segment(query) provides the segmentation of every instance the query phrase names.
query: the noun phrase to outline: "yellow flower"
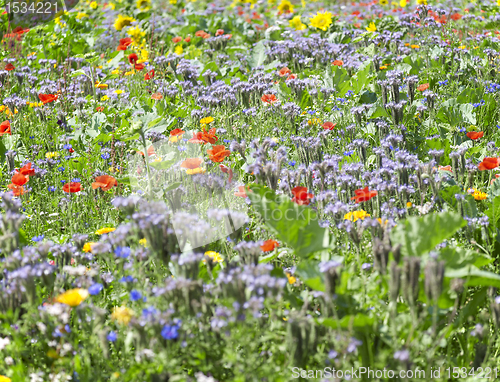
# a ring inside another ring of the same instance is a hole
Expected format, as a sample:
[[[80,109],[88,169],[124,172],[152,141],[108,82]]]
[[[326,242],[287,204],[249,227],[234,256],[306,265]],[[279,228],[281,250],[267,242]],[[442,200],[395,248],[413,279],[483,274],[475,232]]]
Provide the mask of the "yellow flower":
[[[176,53],[174,54],[181,55],[183,54],[183,49],[182,45],[178,45],[177,47],[176,45],[174,52]]]
[[[105,94],[102,98],[101,96],[101,101],[103,102],[109,99],[110,98],[106,95]]]
[[[104,89],[108,88],[108,85],[106,84],[97,82],[95,86],[95,87],[100,89]]]
[[[137,0],[136,3],[136,5],[137,9],[144,10],[150,10],[151,0]]]
[[[427,5],[427,0],[417,0],[417,4],[422,5]]]
[[[118,372],[114,372],[112,375],[113,378],[119,378],[120,377],[120,373]]]
[[[407,6],[407,0],[400,0],[399,4],[401,8],[402,6],[403,8]]]
[[[11,379],[5,376],[1,375],[0,376],[0,382],[11,382]]]
[[[143,62],[148,61],[149,57],[149,53],[146,49],[142,49],[141,52],[141,59]]]
[[[209,124],[214,121],[214,118],[210,116],[208,117],[202,118],[200,121],[201,124]]]
[[[114,26],[116,30],[121,31],[124,27],[129,26],[130,26],[132,22],[136,21],[135,19],[129,16],[119,15],[117,19],[115,21]]]
[[[119,89],[120,90],[115,90],[114,93],[118,95],[122,94],[124,91]]]
[[[382,5],[388,5],[388,0],[379,0],[379,4]]]
[[[206,170],[202,168],[198,167],[194,169],[188,169],[186,170],[186,174],[191,175],[198,174],[202,174],[206,172]]]
[[[125,73],[125,76],[127,76],[135,74],[135,71],[133,70],[130,71]]]
[[[326,31],[332,23],[332,13],[325,11],[327,12],[321,13],[317,13],[314,17],[310,19],[311,26],[320,29],[324,31]]]
[[[177,0],[169,0],[169,3],[172,5],[176,5],[177,4]]]
[[[146,32],[141,30],[139,26],[135,26],[135,27],[129,29],[127,32],[128,35],[131,36],[133,45],[140,45],[143,39],[146,34]]]
[[[384,70],[387,69],[387,66],[383,65],[379,67],[380,70]]]
[[[350,220],[354,222],[358,220],[358,219],[363,220],[367,217],[371,215],[367,213],[367,212],[363,210],[358,210],[360,211],[355,211],[347,213],[344,217],[345,220]]]
[[[56,301],[60,303],[68,305],[71,307],[75,307],[80,305],[89,295],[88,291],[85,289],[77,288],[75,289],[69,290],[60,295],[56,297]]]
[[[46,158],[49,159],[53,158],[57,158],[59,157],[59,153],[57,152],[47,152],[45,155]]]
[[[141,239],[139,240],[139,244],[145,247],[147,247],[147,242],[146,238]]]
[[[90,8],[95,9],[97,9],[98,5],[96,1],[92,1],[90,4]]]
[[[211,258],[214,262],[219,263],[223,262],[223,259],[219,252],[212,251],[209,251],[205,252],[205,255]],[[203,262],[206,262],[206,260],[203,260]]]
[[[122,307],[116,307],[114,308],[112,313],[111,318],[115,320],[121,324],[128,325],[128,324],[134,315],[134,311],[124,306],[120,306]]]
[[[411,208],[412,207],[412,203],[411,202],[407,202],[406,205],[407,208]]]
[[[366,30],[369,32],[375,32],[377,30],[376,26],[372,21],[369,25],[369,27],[366,27]]]
[[[110,233],[116,230],[116,228],[108,227],[103,227],[105,228],[98,229],[95,233],[96,235],[100,235]]]
[[[382,219],[381,218],[377,218],[377,220],[381,226],[385,226],[388,222],[388,220],[385,220],[383,224],[382,221]]]
[[[85,243],[83,247],[83,251],[88,253],[91,252],[92,252],[92,246],[96,244],[95,242],[89,242]]]
[[[465,50],[466,48],[466,46],[464,45],[462,45],[458,47],[458,49]]]
[[[475,190],[473,194],[472,194],[475,200],[485,200],[488,196],[487,194],[478,190]]]
[[[278,7],[277,6],[279,13],[293,13],[294,9],[294,5],[288,0],[282,0]]]
[[[314,118],[310,120],[309,119],[308,124],[309,126],[314,125],[316,126],[321,124],[322,122],[321,120],[317,118]]]
[[[413,49],[418,49],[421,47],[418,45],[411,45],[410,47]]]
[[[296,30],[303,30],[307,28],[307,26],[303,23],[301,21],[301,17],[299,16],[294,16],[289,22],[290,27],[295,29]]]
[[[120,72],[120,70],[118,69],[116,69],[112,71],[111,74],[114,75],[121,73]]]
[[[289,284],[294,284],[296,282],[296,278],[289,273],[287,271],[286,275],[288,279]]]
[[[110,2],[109,4],[108,2],[109,7],[113,10],[115,9],[116,5],[114,3]]]

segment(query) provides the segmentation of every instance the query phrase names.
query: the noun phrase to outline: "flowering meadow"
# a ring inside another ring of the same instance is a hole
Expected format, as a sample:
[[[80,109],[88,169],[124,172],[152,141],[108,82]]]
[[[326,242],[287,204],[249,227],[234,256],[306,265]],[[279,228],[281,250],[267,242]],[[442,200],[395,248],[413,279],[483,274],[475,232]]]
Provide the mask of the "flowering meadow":
[[[81,0],[43,18],[18,16],[24,6],[11,1],[0,20],[0,382],[99,381],[204,382],[317,380],[496,381],[500,376],[500,1],[375,0],[368,2],[273,0],[195,0],[90,2]],[[393,371],[392,375],[338,374],[363,368]]]

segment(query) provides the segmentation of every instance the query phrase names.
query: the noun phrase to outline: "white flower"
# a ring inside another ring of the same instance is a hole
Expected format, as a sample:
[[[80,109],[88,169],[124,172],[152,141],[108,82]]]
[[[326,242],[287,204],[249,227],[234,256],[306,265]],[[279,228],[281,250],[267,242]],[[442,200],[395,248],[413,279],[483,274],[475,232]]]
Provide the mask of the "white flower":
[[[4,349],[4,348],[10,344],[10,339],[6,337],[7,338],[1,338],[0,336],[0,351]]]
[[[39,372],[40,373],[31,373],[30,376],[30,382],[43,382],[43,373]]]
[[[195,374],[197,382],[217,382],[213,377],[209,377],[204,375],[203,373],[199,372]]]
[[[5,358],[4,361],[8,366],[10,366],[14,364],[14,361],[12,357],[9,356]]]

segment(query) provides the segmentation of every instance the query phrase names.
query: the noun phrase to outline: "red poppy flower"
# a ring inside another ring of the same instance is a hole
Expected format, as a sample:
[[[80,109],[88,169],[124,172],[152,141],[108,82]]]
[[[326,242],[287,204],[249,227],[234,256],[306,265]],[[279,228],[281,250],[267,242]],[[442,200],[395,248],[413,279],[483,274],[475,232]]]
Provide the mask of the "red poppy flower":
[[[188,158],[181,163],[181,168],[191,169],[195,169],[199,167],[201,165],[202,161],[202,159],[200,158]]]
[[[155,151],[153,146],[150,146],[147,151],[148,156],[151,156],[155,154]],[[142,156],[144,156],[144,153],[142,151],[138,151],[136,152]]]
[[[196,38],[197,37],[207,38],[211,35],[207,33],[202,30],[200,30],[195,33]]]
[[[341,60],[334,60],[332,63],[332,65],[337,66],[343,66],[344,64],[345,63]]]
[[[219,163],[223,161],[226,157],[230,155],[230,151],[226,149],[224,145],[223,145],[212,146],[214,147],[210,150],[206,150],[209,155],[210,160],[213,162]]]
[[[18,186],[22,186],[28,182],[29,178],[25,176],[20,173],[17,173],[12,176],[11,181],[14,185]]]
[[[187,141],[190,143],[204,144],[205,142],[202,138],[203,134],[202,132],[198,132],[194,134],[192,138]]]
[[[157,100],[161,100],[163,97],[161,93],[153,93],[151,97],[152,99]]]
[[[417,90],[422,92],[428,89],[429,87],[429,83],[425,83],[427,84],[422,84],[417,87]]]
[[[118,45],[117,50],[118,51],[123,51],[127,50],[127,46],[122,45]]]
[[[233,177],[233,172],[231,168],[226,166],[222,164],[219,165],[219,166],[222,172],[225,173],[229,174],[229,176],[228,181],[231,182]]]
[[[50,103],[58,99],[58,95],[56,94],[39,94],[38,96],[41,102],[44,104]]]
[[[24,194],[25,192],[24,188],[22,186],[18,186],[12,183],[8,185],[8,188],[13,191],[14,196],[18,197],[19,196]]]
[[[99,112],[100,112],[104,111],[104,107],[100,106],[98,106],[97,108],[96,106],[96,111]]]
[[[9,121],[7,120],[0,124],[0,137],[4,135],[5,134],[10,134],[11,136],[11,126]]]
[[[372,190],[371,192],[368,188],[368,187],[363,188],[365,189],[359,189],[355,190],[355,196],[351,198],[351,200],[355,200],[356,203],[359,203],[367,201],[374,197],[378,194],[377,191]]]
[[[460,20],[462,17],[463,16],[458,13],[454,13],[456,14],[451,15],[451,19],[455,21]]]
[[[287,75],[291,74],[290,68],[289,70],[287,67],[285,67],[279,70],[279,76],[282,77],[286,76]]]
[[[217,30],[215,35],[218,36],[220,36],[224,34],[224,30],[223,29],[219,29]]]
[[[5,66],[5,70],[7,71],[11,71],[15,69],[14,65],[10,63],[9,63]]]
[[[479,163],[478,167],[480,171],[489,170],[493,169],[499,166],[500,164],[500,158],[490,157],[485,157],[481,163]]]
[[[139,71],[145,68],[145,64],[141,63],[137,63],[139,64],[135,64],[134,67],[135,69]]]
[[[34,176],[35,174],[35,170],[31,167],[33,163],[29,162],[22,167],[20,168],[19,173],[25,176]]]
[[[177,36],[173,38],[172,37],[172,42],[175,43],[180,43],[178,42],[182,41],[182,37],[181,36]]]
[[[152,70],[151,70],[144,75],[144,80],[150,80],[155,76],[155,72],[153,68]]]
[[[211,128],[208,132],[203,128],[203,130],[201,134],[201,139],[205,144],[207,143],[214,144],[217,140],[218,142],[218,137],[215,136],[216,130],[215,128]]]
[[[100,188],[104,191],[108,191],[110,189],[114,186],[118,186],[117,181],[114,177],[107,175],[104,175],[96,177],[95,182],[92,183],[92,187],[94,190],[98,188]]]
[[[128,56],[128,60],[130,64],[134,64],[135,65],[138,59],[138,58],[137,54],[133,53]]]
[[[271,104],[278,101],[278,100],[274,94],[264,94],[261,98],[262,101],[266,103]]]
[[[330,122],[326,122],[321,126],[326,130],[330,130],[330,131],[334,129],[336,125],[336,123]]]
[[[170,136],[175,136],[182,135],[186,132],[181,129],[177,128],[171,131],[170,132]]]
[[[64,183],[63,190],[64,192],[69,193],[76,193],[81,191],[81,184],[78,182],[70,182],[65,184]]]
[[[293,202],[299,205],[309,205],[310,203],[310,199],[314,197],[314,195],[309,193],[308,192],[307,187],[294,187],[296,188],[292,189],[292,193],[294,196],[292,199]]]
[[[184,39],[184,41],[188,43],[191,42],[191,37],[189,36]]]
[[[444,171],[453,172],[451,166],[449,165],[445,166],[440,166],[439,165],[438,170]]]
[[[119,40],[119,44],[124,46],[127,47],[132,44],[132,38],[128,37],[126,38],[124,38]]]
[[[293,80],[291,79],[296,79],[297,77],[297,75],[295,74],[290,74],[286,79],[286,81]]]
[[[279,244],[277,241],[273,240],[268,240],[266,241],[265,241],[261,247],[260,247],[263,252],[269,252],[273,250],[279,246]]]
[[[250,191],[249,187],[241,186],[239,186],[238,189],[238,191],[233,194],[236,196],[246,198],[248,197],[246,191]]]
[[[476,132],[472,131],[467,133],[466,136],[472,140],[476,140],[483,137],[484,136],[484,132]]]

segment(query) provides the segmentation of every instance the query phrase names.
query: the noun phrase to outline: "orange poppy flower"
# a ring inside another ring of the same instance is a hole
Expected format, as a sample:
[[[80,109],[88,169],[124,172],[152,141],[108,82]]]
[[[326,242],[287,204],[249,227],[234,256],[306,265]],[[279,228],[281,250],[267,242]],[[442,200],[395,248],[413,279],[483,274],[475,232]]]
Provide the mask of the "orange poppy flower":
[[[290,74],[286,79],[286,81],[293,80],[291,79],[296,79],[297,77],[297,75],[295,74]]]
[[[334,60],[332,63],[332,65],[337,66],[343,66],[344,64],[345,63],[341,60]]]
[[[429,87],[429,83],[425,83],[427,84],[422,84],[417,87],[417,90],[422,92],[428,89]]]
[[[195,33],[196,38],[197,37],[201,37],[205,39],[211,36],[207,33],[202,30],[200,30]]]
[[[11,181],[14,185],[18,186],[22,186],[28,182],[29,178],[19,173],[17,173],[12,176]]]
[[[271,104],[276,102],[278,101],[277,97],[273,94],[264,94],[261,98],[261,100],[265,103]]]
[[[308,193],[307,187],[294,187],[296,188],[292,189],[292,193],[294,196],[292,199],[293,202],[299,205],[309,205],[310,203],[310,199],[314,197],[314,195],[310,193]]]
[[[170,132],[170,136],[175,136],[182,135],[186,132],[181,129],[177,128],[171,131]]]
[[[144,75],[144,80],[150,80],[155,76],[155,72],[153,68],[152,70],[151,70]]]
[[[191,42],[191,37],[189,36],[184,39],[184,41],[188,43]]]
[[[155,151],[153,146],[150,146],[147,151],[148,156],[151,156],[155,154]],[[138,151],[136,152],[142,156],[144,156],[144,153],[142,151]]]
[[[159,100],[163,99],[163,95],[161,93],[157,92],[158,93],[153,93],[151,97],[151,99],[158,100]]]
[[[484,136],[484,132],[476,132],[472,131],[467,133],[466,136],[472,140],[476,140],[483,137]]]
[[[229,174],[228,181],[231,182],[233,177],[233,172],[231,168],[226,166],[222,164],[219,165],[219,166],[222,172],[225,173]]]
[[[80,192],[81,190],[81,184],[78,182],[71,182],[64,184],[63,189],[64,192],[69,193],[73,193]]]
[[[279,246],[279,244],[277,241],[273,240],[268,240],[266,241],[265,241],[261,247],[260,247],[263,252],[269,252],[273,250]]]
[[[24,194],[25,192],[24,188],[22,186],[18,186],[12,183],[8,185],[8,188],[13,191],[14,196],[18,197],[19,196]]]
[[[145,64],[140,63],[139,65],[138,63],[134,65],[134,68],[139,71],[140,71],[145,68]]]
[[[453,172],[451,166],[449,165],[445,166],[440,166],[439,165],[438,170],[444,171]]]
[[[181,168],[192,169],[190,170],[197,168],[201,165],[202,161],[202,159],[200,158],[188,158],[181,163]]]
[[[250,190],[248,186],[247,187],[243,186],[239,186],[238,189],[238,191],[233,194],[236,196],[246,198],[248,197],[246,191],[249,191],[250,193]]]
[[[330,130],[330,131],[334,129],[336,125],[336,123],[330,122],[326,122],[321,126],[326,130]]]
[[[130,64],[136,64],[136,63],[138,59],[138,58],[137,54],[133,53],[128,56],[128,60]]]
[[[215,128],[211,128],[208,132],[203,128],[203,131],[201,135],[201,139],[205,144],[207,143],[214,144],[217,140],[218,142],[218,137],[215,136],[216,130]]]
[[[378,194],[377,191],[372,190],[371,192],[368,188],[368,187],[363,188],[365,189],[359,189],[355,190],[355,196],[351,198],[351,200],[355,200],[356,203],[359,203],[367,201],[374,197]]]
[[[125,51],[130,44],[131,46],[132,41],[133,40],[129,37],[121,39],[120,38],[119,45],[117,48],[118,51]]]
[[[6,72],[7,71],[11,71],[15,69],[14,65],[12,63],[8,63],[5,67]]]
[[[479,163],[478,167],[480,171],[489,170],[493,169],[499,166],[500,164],[500,158],[490,157],[485,157],[481,163]]]
[[[209,155],[210,160],[214,162],[219,163],[223,161],[225,157],[229,156],[231,152],[228,149],[227,151],[224,145],[223,145],[212,146],[214,147],[210,150],[206,150]]]
[[[50,94],[39,94],[38,96],[41,102],[44,104],[50,103],[58,99],[58,95]]]
[[[10,134],[11,136],[11,126],[9,121],[7,120],[0,124],[0,136],[2,136],[5,134]]]
[[[181,41],[182,41],[182,37],[181,36],[177,36],[173,38],[172,37],[172,41],[173,43],[177,43]]]
[[[33,163],[29,162],[22,167],[20,168],[19,173],[25,176],[34,176],[35,174],[35,170],[31,167]]]
[[[285,67],[279,70],[279,76],[282,77],[286,76],[290,74],[291,74],[291,72],[289,68]]]
[[[94,190],[98,188],[100,188],[104,191],[106,191],[110,190],[113,186],[117,186],[117,181],[114,177],[107,175],[104,175],[96,177],[95,182],[92,183],[92,187]]]
[[[204,144],[205,142],[202,138],[203,134],[202,132],[198,132],[194,134],[192,138],[188,140],[189,143],[193,143]]]
[[[104,107],[100,106],[98,106],[97,108],[96,106],[96,111],[99,112],[100,112],[104,111]]]

